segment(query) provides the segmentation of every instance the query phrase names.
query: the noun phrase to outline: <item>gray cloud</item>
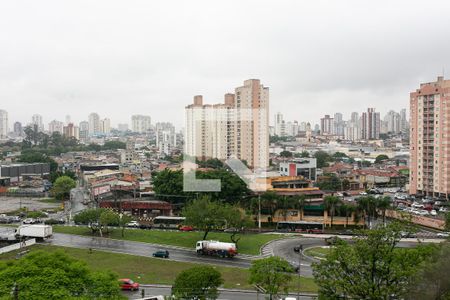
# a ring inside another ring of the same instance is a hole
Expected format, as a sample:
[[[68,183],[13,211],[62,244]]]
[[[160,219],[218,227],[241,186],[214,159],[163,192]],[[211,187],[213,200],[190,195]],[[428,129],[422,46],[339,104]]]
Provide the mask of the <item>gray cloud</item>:
[[[28,121],[33,113],[40,112],[46,123],[53,119],[63,120],[68,113],[77,121],[84,120],[92,110],[111,118],[113,124],[128,122],[131,114],[148,113],[157,121],[172,121],[178,125],[182,125],[183,109],[195,94],[203,94],[208,102],[222,101],[223,94],[230,91],[248,78],[260,78],[271,90],[271,114],[282,111],[287,119],[316,122],[325,113],[361,111],[372,105],[383,113],[392,108],[397,110],[408,106],[408,94],[424,81],[431,81],[445,69],[450,73],[449,5],[446,1],[353,1],[182,1],[67,1],[4,1],[0,6],[0,107],[9,110],[11,120]]]

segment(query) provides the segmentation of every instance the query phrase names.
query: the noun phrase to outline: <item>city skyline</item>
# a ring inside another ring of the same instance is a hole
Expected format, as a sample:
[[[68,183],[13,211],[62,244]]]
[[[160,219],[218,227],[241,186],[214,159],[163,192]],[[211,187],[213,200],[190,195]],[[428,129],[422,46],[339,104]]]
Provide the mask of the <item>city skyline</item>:
[[[173,120],[177,128],[182,126],[183,106],[194,95],[201,93],[213,102],[221,101],[224,87],[233,86],[245,78],[259,78],[271,87],[271,111],[282,111],[287,119],[302,121],[319,120],[325,110],[338,111],[346,115],[354,111],[363,111],[370,105],[383,115],[391,109],[398,111],[409,103],[408,93],[419,82],[429,82],[450,68],[446,56],[450,49],[450,42],[443,38],[450,23],[445,14],[447,3],[428,6],[428,13],[424,16],[422,2],[364,3],[356,1],[341,3],[325,2],[301,3],[286,1],[274,7],[251,1],[244,3],[175,2],[139,5],[128,4],[126,10],[120,3],[100,2],[88,5],[82,2],[64,4],[45,2],[38,3],[29,2],[26,9],[19,3],[5,3],[0,13],[0,25],[8,29],[7,39],[1,40],[0,55],[4,58],[0,75],[0,108],[9,112],[10,128],[14,121],[26,122],[29,118],[28,111],[38,112],[48,122],[54,119],[61,120],[68,111],[77,122],[85,120],[88,113],[97,112],[108,117],[115,124],[129,122],[129,116],[136,114],[150,115],[157,121]],[[414,41],[425,33],[430,47]],[[60,12],[53,15],[47,7],[51,5]],[[415,22],[419,15],[423,22]],[[173,3],[179,9],[172,11]],[[309,26],[310,23],[327,25]],[[235,21],[229,22],[230,14]]]

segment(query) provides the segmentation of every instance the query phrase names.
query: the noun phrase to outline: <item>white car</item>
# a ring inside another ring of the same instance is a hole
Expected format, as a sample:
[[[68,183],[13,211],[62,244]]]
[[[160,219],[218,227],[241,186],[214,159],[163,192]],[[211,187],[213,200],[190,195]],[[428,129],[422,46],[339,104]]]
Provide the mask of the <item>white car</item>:
[[[434,209],[430,211],[430,214],[433,216],[437,216],[437,214],[436,209],[435,211]]]
[[[435,235],[438,237],[446,238],[450,237],[450,233],[448,232],[440,232]]]
[[[125,225],[128,227],[138,227],[141,225],[136,221],[132,221],[128,223]]]
[[[448,208],[444,207],[442,207],[438,210],[441,212],[449,212]]]
[[[359,195],[367,195],[367,193],[365,192],[360,192]]]
[[[418,214],[424,216],[430,215],[429,214],[429,212],[425,210],[420,210]]]

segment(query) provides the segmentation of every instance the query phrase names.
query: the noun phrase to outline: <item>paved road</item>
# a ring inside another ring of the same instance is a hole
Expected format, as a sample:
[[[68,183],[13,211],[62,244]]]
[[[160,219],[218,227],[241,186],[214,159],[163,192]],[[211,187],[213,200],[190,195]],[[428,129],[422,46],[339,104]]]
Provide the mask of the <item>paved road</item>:
[[[169,250],[170,254],[169,260],[197,263],[210,264],[233,267],[248,268],[252,260],[246,257],[242,258],[236,257],[232,259],[204,256],[198,256],[194,250],[178,249],[170,247],[158,246],[146,243],[129,241],[125,241],[96,237],[86,237],[74,235],[55,233],[52,239],[47,240],[50,245],[78,248],[93,249],[134,255],[148,257],[152,257],[152,253],[158,250],[165,249]]]
[[[266,299],[263,294],[258,294],[252,291],[241,291],[221,290],[218,300],[262,300]],[[151,287],[142,287],[141,291],[131,292],[124,292],[124,295],[131,299],[137,299],[141,298],[141,292],[143,288],[145,292],[145,296],[151,296],[158,295],[169,296],[171,293],[170,287],[159,287],[153,286]],[[309,296],[301,296],[300,299],[303,300],[310,300],[316,298]],[[291,295],[292,297],[295,295]]]

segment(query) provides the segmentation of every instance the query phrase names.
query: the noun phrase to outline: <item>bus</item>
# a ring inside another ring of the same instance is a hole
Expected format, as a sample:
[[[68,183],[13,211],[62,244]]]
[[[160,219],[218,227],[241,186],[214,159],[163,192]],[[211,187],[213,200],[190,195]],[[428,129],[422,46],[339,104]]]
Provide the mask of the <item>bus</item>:
[[[164,229],[162,228],[173,229],[179,229],[185,221],[185,217],[176,217],[162,216],[158,216],[153,219],[153,227],[155,228],[159,228]]]
[[[322,223],[317,222],[299,221],[285,221],[283,222],[278,222],[277,225],[277,231],[292,232],[317,233],[323,233],[324,231],[324,224]]]

